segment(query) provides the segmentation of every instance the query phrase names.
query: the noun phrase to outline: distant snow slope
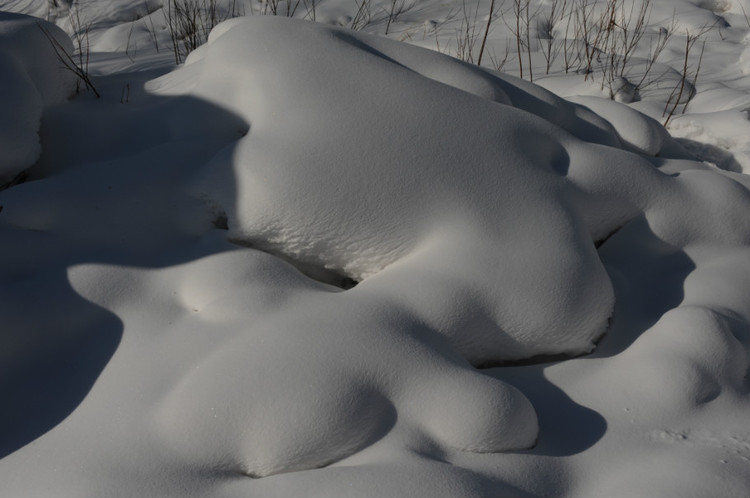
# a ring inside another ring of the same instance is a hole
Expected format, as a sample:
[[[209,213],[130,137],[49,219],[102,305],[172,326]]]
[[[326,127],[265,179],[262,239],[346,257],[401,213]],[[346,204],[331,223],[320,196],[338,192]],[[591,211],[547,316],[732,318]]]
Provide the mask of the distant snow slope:
[[[517,78],[477,68],[433,51],[319,24],[266,16],[227,21],[177,70],[106,72],[111,55],[99,62],[101,100],[83,97],[46,111],[40,160],[29,170],[31,180],[0,192],[0,400],[0,493],[4,496],[356,497],[633,496],[741,496],[750,486],[748,408],[750,356],[750,180],[694,160],[652,120],[621,104],[579,99],[585,108]]]

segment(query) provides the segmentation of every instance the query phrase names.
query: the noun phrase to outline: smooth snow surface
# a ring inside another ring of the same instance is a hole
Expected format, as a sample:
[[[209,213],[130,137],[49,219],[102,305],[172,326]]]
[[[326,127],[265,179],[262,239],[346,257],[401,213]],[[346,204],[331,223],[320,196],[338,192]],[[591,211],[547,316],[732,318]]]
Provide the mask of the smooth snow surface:
[[[94,31],[93,69],[102,99],[86,94],[43,111],[40,158],[29,156],[28,180],[0,192],[0,431],[0,495],[11,497],[463,497],[743,496],[750,487],[750,300],[750,179],[694,159],[698,145],[673,139],[658,122],[624,103],[594,98],[586,89],[569,102],[529,82],[468,64],[434,51],[329,25],[265,16],[242,17],[220,24],[182,66],[168,67],[170,55],[155,51],[129,64],[119,48],[126,23],[112,13],[114,23]],[[3,44],[10,61],[31,49]],[[158,16],[156,6],[144,1],[145,15]],[[126,8],[116,1],[96,16]],[[342,16],[332,7],[321,18]]]

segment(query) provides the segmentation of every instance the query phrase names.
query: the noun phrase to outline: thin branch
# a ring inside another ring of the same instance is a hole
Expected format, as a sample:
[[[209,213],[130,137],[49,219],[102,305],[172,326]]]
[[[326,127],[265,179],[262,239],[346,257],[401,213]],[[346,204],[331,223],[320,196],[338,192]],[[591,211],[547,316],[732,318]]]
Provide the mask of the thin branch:
[[[82,81],[83,81],[87,88],[94,92],[97,98],[100,98],[100,94],[95,87],[92,82],[87,71],[81,65],[77,64],[73,57],[69,54],[58,40],[41,23],[37,22],[37,25],[49,42],[55,51],[58,60],[62,63],[64,68],[72,72]]]

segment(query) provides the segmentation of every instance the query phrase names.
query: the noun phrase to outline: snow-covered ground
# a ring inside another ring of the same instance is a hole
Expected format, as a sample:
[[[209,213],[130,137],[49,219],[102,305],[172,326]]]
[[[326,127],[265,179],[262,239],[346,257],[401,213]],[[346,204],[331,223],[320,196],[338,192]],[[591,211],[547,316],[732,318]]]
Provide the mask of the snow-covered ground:
[[[643,11],[638,3],[559,1],[350,0],[217,2],[214,19],[197,16],[215,29],[196,32],[195,48],[173,38],[177,11],[190,0],[94,1],[0,0],[0,50],[0,497],[529,497],[739,497],[750,488],[750,176],[750,8],[748,1],[653,0]]]

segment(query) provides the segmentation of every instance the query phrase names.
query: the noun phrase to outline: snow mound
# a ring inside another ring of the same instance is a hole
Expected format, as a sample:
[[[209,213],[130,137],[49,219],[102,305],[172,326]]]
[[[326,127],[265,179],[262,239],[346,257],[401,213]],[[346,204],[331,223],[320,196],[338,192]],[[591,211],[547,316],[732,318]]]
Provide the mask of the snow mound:
[[[32,165],[39,157],[41,150],[38,134],[42,113],[46,107],[62,102],[74,93],[76,81],[73,74],[62,68],[54,47],[41,29],[45,30],[60,44],[60,48],[72,54],[73,44],[64,32],[50,23],[24,15],[0,12],[0,107],[4,110],[0,115],[0,185],[10,180],[21,171]]]
[[[585,353],[604,331],[613,308],[613,288],[593,246],[629,220],[643,213],[666,180],[648,161],[619,149],[620,145],[650,156],[677,146],[658,123],[617,103],[598,104],[615,126],[586,110],[525,82],[480,70],[434,52],[331,27],[284,19],[246,18],[225,22],[212,32],[208,43],[189,56],[185,67],[150,83],[151,90],[162,95],[190,94],[235,111],[249,123],[250,131],[229,153],[215,157],[195,182],[195,191],[225,212],[231,241],[277,254],[301,267],[317,267],[362,282],[354,292],[367,292],[372,286],[387,286],[473,363],[519,359],[540,355]],[[617,185],[627,176],[628,189]],[[248,50],[263,44],[264,50]]]
[[[574,96],[567,99],[571,101],[586,106],[610,122],[626,146],[636,152],[652,156],[658,155],[667,144],[673,143],[669,134],[663,126],[653,119],[622,103],[607,99],[588,96]]]
[[[430,51],[334,28],[283,19],[247,18],[225,22],[211,34],[209,43],[190,55],[184,68],[152,82],[149,88],[165,96],[187,92],[238,112],[250,125],[250,132],[231,153],[210,163],[194,188],[226,211],[231,240],[272,252],[298,263],[317,266],[362,282],[356,292],[366,292],[374,281],[385,282],[474,362],[520,358],[543,354],[587,352],[604,331],[614,303],[611,286],[594,248],[594,241],[615,228],[611,219],[588,224],[580,215],[581,206],[570,178],[573,161],[595,163],[598,152],[585,150],[584,143],[560,127],[598,143],[616,144],[620,141],[601,119],[538,88],[491,74]],[[627,168],[634,159],[624,154],[615,160]],[[264,50],[248,50],[263,43]]]
[[[159,406],[154,419],[156,431],[175,456],[196,468],[210,468],[220,462],[227,471],[258,478],[285,472],[319,468],[344,459],[376,443],[390,431],[398,419],[412,423],[431,438],[451,449],[477,453],[511,451],[533,446],[538,433],[535,412],[526,398],[512,387],[435,356],[410,331],[412,320],[407,312],[396,310],[382,301],[313,287],[282,262],[265,255],[241,251],[217,256],[172,272],[184,297],[192,293],[190,308],[200,319],[209,321],[214,329],[241,330],[242,334],[229,334],[199,360],[192,362]],[[246,322],[246,315],[227,312],[226,303],[250,303],[258,318],[251,324]],[[101,269],[81,266],[71,277],[74,282],[84,282]],[[334,298],[346,311],[340,314],[323,312]],[[276,289],[278,312],[269,312],[270,289]],[[195,298],[196,291],[211,297],[211,303]],[[288,313],[289,299],[296,303],[294,313]],[[102,293],[84,292],[101,301]],[[223,303],[218,314],[211,304]],[[435,388],[444,394],[436,399]]]

